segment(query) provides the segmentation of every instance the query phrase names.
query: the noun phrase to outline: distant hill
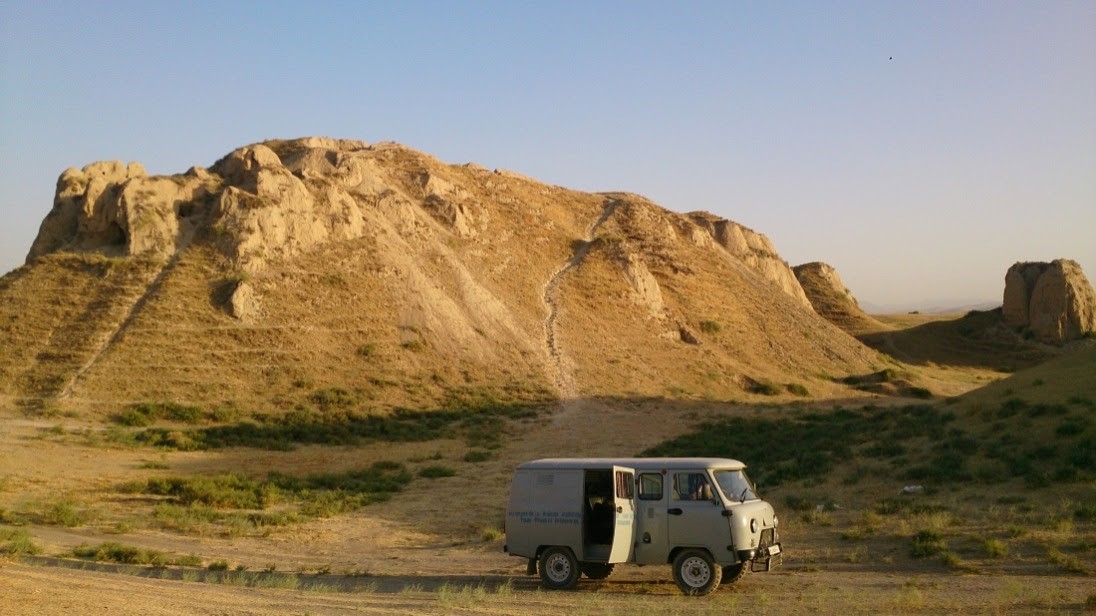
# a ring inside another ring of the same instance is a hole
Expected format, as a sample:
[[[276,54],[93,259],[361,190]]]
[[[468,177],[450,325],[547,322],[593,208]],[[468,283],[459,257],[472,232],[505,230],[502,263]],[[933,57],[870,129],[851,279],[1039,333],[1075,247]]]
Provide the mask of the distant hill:
[[[815,310],[822,316],[839,327],[853,335],[857,335],[889,329],[888,327],[871,317],[862,310],[856,299],[846,287],[835,269],[826,263],[813,262],[796,266],[793,271]]]
[[[147,176],[139,164],[97,163],[62,173],[53,209],[44,221],[25,265],[0,279],[0,395],[76,408],[110,409],[136,401],[170,400],[276,409],[333,404],[339,408],[433,407],[456,396],[505,401],[593,395],[739,398],[797,390],[820,394],[840,392],[839,378],[879,370],[878,355],[814,312],[790,270],[761,234],[708,214],[675,214],[635,194],[578,192],[474,165],[450,165],[400,145],[311,138],[255,144],[235,150],[209,167],[170,176]]]
[[[958,314],[976,310],[980,311],[991,310],[1001,306],[1001,300],[959,300],[938,300],[930,304],[921,303],[913,304],[876,304],[866,301],[859,302],[862,309],[870,315],[907,313],[938,314]]]

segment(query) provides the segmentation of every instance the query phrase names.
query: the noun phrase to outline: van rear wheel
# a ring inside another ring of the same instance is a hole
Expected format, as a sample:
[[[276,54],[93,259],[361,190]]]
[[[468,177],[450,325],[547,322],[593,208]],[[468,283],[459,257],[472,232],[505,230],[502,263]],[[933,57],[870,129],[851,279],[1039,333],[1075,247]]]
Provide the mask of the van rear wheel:
[[[706,550],[689,549],[681,551],[674,560],[673,567],[673,574],[675,582],[684,594],[692,596],[701,596],[706,595],[713,591],[719,586],[722,575],[722,569]]]
[[[538,569],[544,586],[553,590],[560,590],[569,589],[575,586],[580,575],[579,565],[570,549],[563,547],[551,547],[544,550],[540,557]]]
[[[612,573],[615,565],[606,563],[598,563],[584,562],[580,564],[581,572],[588,578],[594,580],[600,580],[608,578]]]

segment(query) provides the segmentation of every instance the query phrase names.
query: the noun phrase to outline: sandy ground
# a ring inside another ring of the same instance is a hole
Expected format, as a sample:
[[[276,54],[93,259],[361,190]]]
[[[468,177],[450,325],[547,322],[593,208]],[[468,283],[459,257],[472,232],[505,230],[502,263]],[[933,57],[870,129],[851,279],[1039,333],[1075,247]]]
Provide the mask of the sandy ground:
[[[40,525],[25,526],[47,557],[0,558],[0,614],[450,614],[454,613],[537,614],[562,611],[583,614],[726,613],[737,608],[763,614],[851,613],[855,614],[904,613],[947,614],[1079,613],[1096,590],[1089,575],[956,574],[936,565],[911,566],[870,561],[853,564],[819,556],[830,551],[821,538],[785,533],[786,559],[774,572],[753,574],[704,598],[681,597],[671,580],[669,568],[623,566],[606,582],[583,581],[574,591],[548,592],[524,574],[524,562],[502,553],[502,538],[487,536],[484,530],[500,528],[510,471],[518,461],[549,455],[630,455],[690,425],[681,412],[654,402],[615,406],[580,401],[555,410],[525,428],[490,463],[460,466],[457,476],[434,481],[418,480],[390,501],[352,513],[279,530],[268,537],[194,536],[141,527],[119,530],[113,527],[133,503],[111,495],[113,485],[147,476],[143,461],[162,459],[174,474],[231,469],[332,468],[355,466],[376,459],[402,459],[441,451],[449,461],[463,444],[452,442],[374,446],[367,448],[301,448],[291,452],[249,450],[162,454],[144,449],[89,447],[68,436],[84,427],[73,419],[27,420],[9,409],[0,424],[0,506],[14,510],[61,495],[82,498],[97,510],[96,523],[74,528]],[[216,574],[200,568],[155,568],[96,564],[54,557],[82,543],[97,544],[106,541],[224,560],[247,571]],[[41,438],[41,433],[61,424],[63,435]]]

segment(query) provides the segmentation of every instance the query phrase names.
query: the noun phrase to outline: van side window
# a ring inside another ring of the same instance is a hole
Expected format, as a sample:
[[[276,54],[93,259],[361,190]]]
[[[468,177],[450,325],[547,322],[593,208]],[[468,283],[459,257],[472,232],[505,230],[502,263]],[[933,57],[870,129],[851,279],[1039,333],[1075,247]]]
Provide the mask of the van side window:
[[[705,473],[694,472],[692,473],[675,473],[674,478],[674,500],[711,500],[713,495],[710,483]]]
[[[639,500],[650,500],[654,501],[661,500],[663,496],[663,478],[661,474],[657,473],[644,473],[639,475]]]
[[[616,471],[616,494],[618,498],[631,499],[634,497],[634,477],[633,473],[625,471]]]

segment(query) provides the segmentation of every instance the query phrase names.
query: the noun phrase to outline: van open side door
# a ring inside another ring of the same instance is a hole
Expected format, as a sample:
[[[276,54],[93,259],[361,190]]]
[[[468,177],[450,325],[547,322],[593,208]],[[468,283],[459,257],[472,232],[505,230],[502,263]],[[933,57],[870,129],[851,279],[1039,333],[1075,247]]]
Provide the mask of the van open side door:
[[[629,562],[632,557],[635,540],[635,508],[634,504],[635,490],[635,473],[634,469],[618,466],[613,466],[615,516],[614,517],[614,531],[611,551],[608,562],[613,563]]]

